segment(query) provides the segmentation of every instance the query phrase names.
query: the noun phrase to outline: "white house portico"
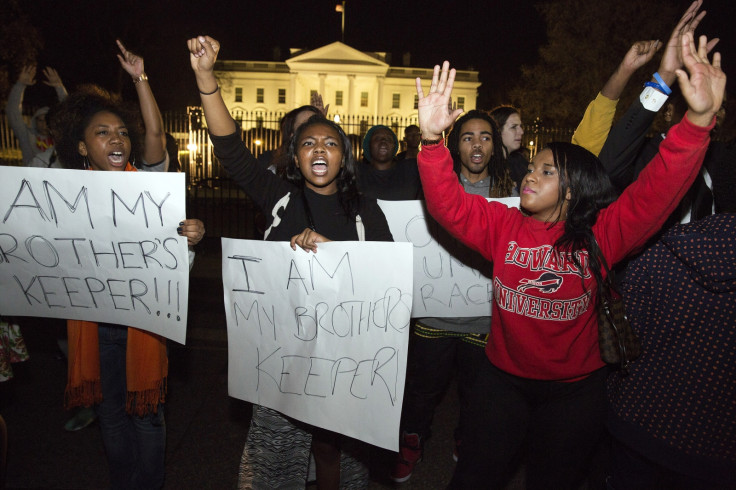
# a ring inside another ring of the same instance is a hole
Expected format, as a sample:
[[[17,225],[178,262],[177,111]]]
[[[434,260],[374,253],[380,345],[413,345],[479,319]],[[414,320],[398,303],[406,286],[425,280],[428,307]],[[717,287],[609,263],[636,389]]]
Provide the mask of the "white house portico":
[[[225,102],[231,111],[275,113],[284,113],[296,107],[310,103],[311,93],[321,94],[325,105],[329,104],[329,116],[381,117],[416,118],[416,76],[429,81],[432,74],[432,69],[390,66],[385,52],[362,52],[340,42],[335,42],[310,51],[291,50],[291,57],[284,62],[270,62],[223,60],[217,62],[215,68]],[[464,110],[475,109],[478,86],[478,72],[458,70],[454,90],[454,102]]]

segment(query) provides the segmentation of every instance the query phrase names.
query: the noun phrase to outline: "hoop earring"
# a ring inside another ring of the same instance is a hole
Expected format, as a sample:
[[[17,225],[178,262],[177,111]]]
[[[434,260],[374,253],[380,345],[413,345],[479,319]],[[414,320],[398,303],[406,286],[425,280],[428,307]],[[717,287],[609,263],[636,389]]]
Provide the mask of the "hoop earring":
[[[90,165],[91,166],[86,155],[84,156],[83,157],[83,169],[86,170],[90,169]]]
[[[135,167],[136,157],[135,153],[132,153],[132,161],[130,162],[133,167],[134,165]]]

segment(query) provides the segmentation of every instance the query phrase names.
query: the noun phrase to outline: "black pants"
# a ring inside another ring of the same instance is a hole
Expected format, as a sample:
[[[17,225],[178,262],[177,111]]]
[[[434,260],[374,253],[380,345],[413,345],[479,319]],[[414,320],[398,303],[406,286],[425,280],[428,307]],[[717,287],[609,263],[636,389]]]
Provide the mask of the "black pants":
[[[735,485],[719,484],[714,482],[710,482],[681,473],[665,467],[649,459],[642,453],[613,438],[611,452],[611,466],[612,476],[608,481],[608,488],[612,490],[644,490],[657,489],[680,490],[720,490],[733,489]]]
[[[458,334],[432,338],[412,334],[402,416],[402,430],[408,433],[417,433],[423,442],[431,436],[431,425],[435,410],[442,398],[456,371],[461,414],[467,408],[470,395],[479,367],[487,361],[483,345],[479,345],[481,336],[476,334]],[[456,440],[462,440],[462,424],[455,431]]]
[[[604,368],[579,381],[573,382],[542,381],[517,377],[504,372],[486,361],[476,379],[472,396],[472,406],[466,411],[464,425],[472,425],[473,430],[465,431],[458,464],[450,488],[474,489],[489,488],[503,488],[507,478],[510,464],[516,457],[524,442],[528,443],[526,489],[575,489],[585,475],[587,464],[604,430],[606,404],[605,393],[605,378],[608,371]]]

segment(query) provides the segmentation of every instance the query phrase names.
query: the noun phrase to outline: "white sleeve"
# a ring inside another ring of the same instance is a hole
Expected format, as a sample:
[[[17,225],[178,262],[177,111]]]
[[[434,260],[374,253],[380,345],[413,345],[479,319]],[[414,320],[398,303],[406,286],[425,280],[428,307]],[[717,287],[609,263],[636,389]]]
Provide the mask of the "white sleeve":
[[[190,273],[193,266],[195,255],[195,253],[193,247],[189,246],[188,249],[189,265],[189,269]]]
[[[169,165],[169,156],[167,152],[165,152],[165,158],[160,162],[154,164],[150,164],[141,158],[141,164],[140,170],[144,171],[157,172],[164,172],[168,171]]]

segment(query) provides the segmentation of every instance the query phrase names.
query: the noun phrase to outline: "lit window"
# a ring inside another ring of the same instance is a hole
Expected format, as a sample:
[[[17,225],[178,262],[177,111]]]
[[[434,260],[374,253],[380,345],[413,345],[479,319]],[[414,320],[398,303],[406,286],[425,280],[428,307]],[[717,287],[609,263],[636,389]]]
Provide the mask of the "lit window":
[[[243,90],[241,87],[236,87],[235,90],[235,102],[242,102],[243,96],[242,98]]]
[[[414,99],[413,106],[414,109],[418,109],[418,95],[414,95]]]
[[[343,91],[336,91],[335,100],[335,105],[338,106],[342,106],[343,104]]]
[[[457,108],[463,110],[464,110],[465,106],[465,97],[458,97],[457,100]]]
[[[310,102],[318,93],[318,91],[316,90],[310,90]]]
[[[256,101],[258,103],[263,103],[264,101],[264,89],[262,88],[257,88]]]
[[[278,103],[281,104],[285,104],[286,102],[286,89],[278,89]]]
[[[368,107],[368,92],[361,92],[361,97],[360,106],[363,107]]]
[[[394,93],[392,96],[392,108],[396,109],[400,108],[400,94],[398,93]]]

